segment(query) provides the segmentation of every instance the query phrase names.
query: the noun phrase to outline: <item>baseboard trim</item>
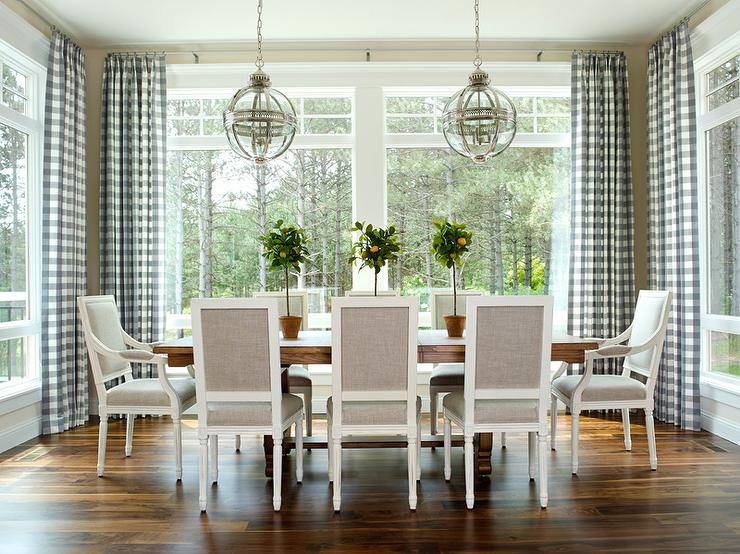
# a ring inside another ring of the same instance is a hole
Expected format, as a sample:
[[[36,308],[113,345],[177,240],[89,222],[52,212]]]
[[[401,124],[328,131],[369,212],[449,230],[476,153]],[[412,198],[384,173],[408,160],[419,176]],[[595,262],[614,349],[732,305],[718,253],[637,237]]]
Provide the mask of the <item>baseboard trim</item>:
[[[0,431],[0,453],[4,452],[36,437],[40,436],[42,419],[41,416],[37,416]]]
[[[701,414],[701,425],[702,429],[732,442],[736,444],[740,445],[740,424],[722,417],[702,411]]]

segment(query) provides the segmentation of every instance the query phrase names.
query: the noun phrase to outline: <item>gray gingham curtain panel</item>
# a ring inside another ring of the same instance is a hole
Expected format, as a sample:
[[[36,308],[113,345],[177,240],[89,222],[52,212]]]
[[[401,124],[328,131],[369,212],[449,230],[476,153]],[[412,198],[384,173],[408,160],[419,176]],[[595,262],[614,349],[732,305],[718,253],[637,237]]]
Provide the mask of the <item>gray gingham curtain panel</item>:
[[[42,245],[42,294],[41,365],[42,389],[42,430],[44,434],[60,432],[84,423],[89,416],[87,359],[82,329],[77,310],[77,297],[86,294],[86,226],[85,59],[82,50],[63,34],[54,31],[51,40],[46,84],[44,143]]]
[[[650,288],[673,291],[673,301],[656,390],[656,418],[692,430],[700,430],[700,299],[699,276],[698,191],[696,139],[696,115],[692,53],[687,24],[684,22],[650,46],[648,65],[648,267]]]
[[[164,274],[164,215],[166,152],[166,82],[164,54],[116,54],[107,55],[103,78],[103,98],[101,131],[100,254],[101,293],[115,295],[124,329],[139,341],[151,342],[163,339],[164,323],[163,282]],[[142,367],[134,367],[135,376],[141,376]]]
[[[630,149],[628,78],[624,53],[578,52],[573,53],[571,66],[572,124],[571,246],[568,299],[568,332],[573,335],[588,337],[613,337],[625,330],[631,321],[634,307],[633,214]],[[617,365],[610,361],[613,365],[597,367],[597,371],[613,371]]]

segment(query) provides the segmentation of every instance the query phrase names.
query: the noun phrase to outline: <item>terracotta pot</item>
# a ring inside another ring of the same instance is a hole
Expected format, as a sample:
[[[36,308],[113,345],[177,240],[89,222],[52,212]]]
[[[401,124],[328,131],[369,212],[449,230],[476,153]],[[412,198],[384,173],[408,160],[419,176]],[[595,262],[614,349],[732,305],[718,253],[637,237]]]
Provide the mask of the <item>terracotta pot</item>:
[[[448,336],[452,338],[457,338],[462,337],[465,329],[466,321],[466,316],[462,315],[447,315],[443,316],[447,328]]]
[[[297,339],[303,318],[299,316],[280,316],[279,319],[281,330],[285,339]]]

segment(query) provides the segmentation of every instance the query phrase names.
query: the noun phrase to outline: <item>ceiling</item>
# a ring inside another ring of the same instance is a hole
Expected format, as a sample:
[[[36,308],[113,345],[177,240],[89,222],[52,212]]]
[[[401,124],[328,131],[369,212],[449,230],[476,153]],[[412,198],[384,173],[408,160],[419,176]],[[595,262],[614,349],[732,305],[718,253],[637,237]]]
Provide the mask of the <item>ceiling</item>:
[[[193,44],[254,40],[256,0],[24,0],[28,5],[88,46],[102,46],[152,44]],[[263,33],[266,41],[391,40],[469,39],[472,34],[472,0],[265,0]],[[634,44],[648,42],[703,1],[696,0],[481,0],[481,36],[483,40],[528,41],[608,42]]]

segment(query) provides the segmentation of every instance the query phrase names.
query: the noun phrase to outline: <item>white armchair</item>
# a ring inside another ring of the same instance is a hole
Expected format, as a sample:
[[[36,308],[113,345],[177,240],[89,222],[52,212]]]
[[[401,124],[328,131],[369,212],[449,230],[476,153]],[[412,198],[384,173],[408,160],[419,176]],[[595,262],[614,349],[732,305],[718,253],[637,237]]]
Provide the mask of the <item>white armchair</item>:
[[[557,410],[558,399],[571,409],[572,417],[572,473],[576,475],[578,468],[578,448],[579,416],[580,410],[621,409],[623,421],[625,450],[631,450],[631,440],[629,414],[630,409],[641,409],[645,412],[650,464],[652,470],[657,470],[657,458],[653,414],[653,398],[668,320],[672,297],[669,291],[640,291],[633,321],[629,328],[618,336],[610,339],[591,339],[599,343],[599,348],[585,353],[585,369],[582,375],[562,375],[565,366],[553,377],[551,396],[551,447],[556,450]],[[625,358],[622,374],[618,375],[593,375],[593,360]],[[633,373],[646,378],[645,383],[633,377]]]
[[[98,399],[100,419],[97,472],[101,478],[104,474],[108,415],[127,415],[125,455],[131,456],[135,415],[170,415],[173,421],[176,451],[176,480],[182,479],[182,453],[181,414],[195,403],[195,382],[192,377],[170,378],[166,372],[167,357],[152,353],[152,344],[142,343],[126,333],[121,326],[118,310],[113,295],[78,297],[78,304]],[[153,364],[157,366],[157,378],[133,379],[131,363]],[[107,389],[106,384],[115,379],[124,379],[121,383]]]

